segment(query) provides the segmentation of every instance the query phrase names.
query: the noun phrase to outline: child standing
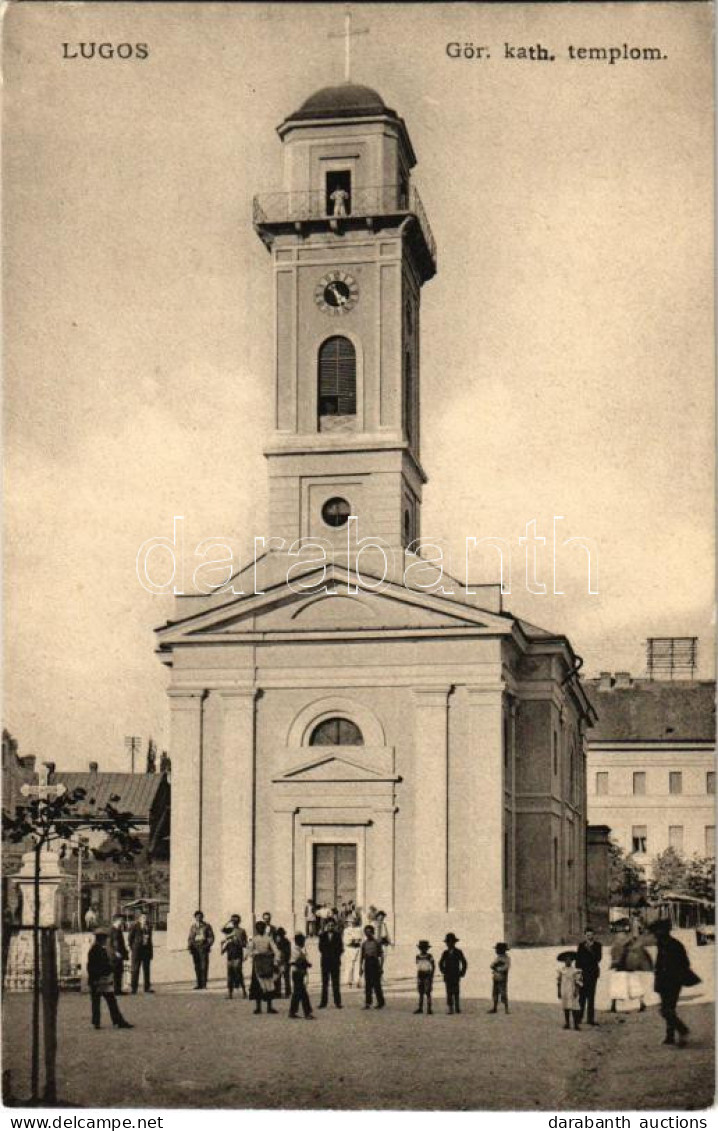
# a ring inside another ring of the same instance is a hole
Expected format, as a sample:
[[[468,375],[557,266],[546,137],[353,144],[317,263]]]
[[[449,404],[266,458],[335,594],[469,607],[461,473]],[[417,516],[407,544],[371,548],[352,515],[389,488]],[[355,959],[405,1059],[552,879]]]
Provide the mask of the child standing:
[[[496,958],[491,964],[490,968],[492,972],[492,1008],[487,1012],[497,1014],[499,1001],[503,1003],[507,1014],[509,1013],[508,992],[508,979],[511,961],[507,953],[509,948],[505,942],[498,942],[495,947]]]
[[[307,958],[305,947],[306,940],[304,934],[298,933],[294,937],[294,944],[291,948],[290,961],[293,993],[291,998],[289,1013],[290,1018],[297,1018],[300,1004],[303,1010],[305,1019],[314,1019],[311,1006],[306,987],[307,972],[311,965]]]
[[[563,952],[557,959],[564,964],[558,969],[557,982],[558,996],[562,1003],[565,1021],[564,1029],[571,1029],[570,1020],[573,1015],[574,1030],[580,1030],[580,1000],[579,993],[582,982],[581,972],[574,965],[576,956],[575,952]]]
[[[460,981],[465,975],[468,964],[462,951],[455,946],[459,939],[450,931],[445,938],[447,948],[443,953],[439,962],[439,968],[444,978],[447,997],[447,1014],[460,1013]]]
[[[432,992],[435,963],[434,959],[430,952],[430,942],[426,940],[420,940],[417,945],[419,952],[416,957],[417,985],[419,1000],[418,1008],[414,1011],[416,1015],[423,1013],[424,998],[426,998],[427,1006],[427,1014],[432,1014]]]

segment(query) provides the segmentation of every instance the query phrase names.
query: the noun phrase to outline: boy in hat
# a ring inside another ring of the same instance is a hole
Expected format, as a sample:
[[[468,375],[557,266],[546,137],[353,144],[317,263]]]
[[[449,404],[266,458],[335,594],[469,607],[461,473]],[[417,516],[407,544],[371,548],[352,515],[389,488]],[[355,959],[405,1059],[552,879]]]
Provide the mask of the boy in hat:
[[[314,1019],[311,1005],[306,988],[307,972],[311,965],[307,957],[305,947],[306,940],[304,934],[298,933],[294,937],[294,944],[291,949],[290,960],[292,983],[292,994],[288,1016],[293,1019],[297,1018],[300,1004],[303,1010],[305,1019]]]
[[[243,996],[246,1000],[247,994],[243,976],[243,965],[244,951],[247,945],[247,936],[245,930],[240,926],[241,918],[238,914],[233,914],[228,922],[222,929],[225,938],[221,944],[221,952],[227,956],[227,978],[228,998],[232,999],[234,989],[241,988]]]
[[[426,998],[427,1006],[427,1014],[432,1014],[432,995],[433,979],[435,968],[435,962],[433,957],[430,953],[430,942],[426,940],[420,940],[417,945],[419,952],[416,957],[417,985],[419,1000],[418,1008],[413,1012],[417,1014],[423,1014],[424,997]]]
[[[113,963],[107,948],[108,931],[98,929],[94,932],[95,940],[88,953],[87,966],[88,979],[91,996],[92,1025],[98,1030],[101,1026],[100,1007],[103,996],[108,1006],[113,1025],[118,1028],[129,1029],[134,1027],[123,1018],[115,998]]]
[[[439,968],[444,978],[447,997],[447,1014],[460,1013],[460,981],[465,975],[468,964],[462,951],[455,946],[459,939],[450,931],[445,938],[447,948],[443,953],[439,962]]]
[[[509,1013],[508,992],[508,979],[511,961],[507,953],[509,948],[505,942],[498,942],[495,947],[496,958],[491,964],[490,968],[492,972],[492,995],[493,1007],[487,1012],[497,1014],[499,1000],[503,1003],[507,1014]]]

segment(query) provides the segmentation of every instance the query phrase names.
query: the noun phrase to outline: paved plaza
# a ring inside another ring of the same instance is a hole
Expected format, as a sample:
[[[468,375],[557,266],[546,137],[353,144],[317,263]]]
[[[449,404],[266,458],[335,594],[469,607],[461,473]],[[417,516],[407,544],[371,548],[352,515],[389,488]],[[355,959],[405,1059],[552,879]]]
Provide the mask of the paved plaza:
[[[680,1012],[692,1030],[686,1049],[662,1047],[663,1026],[652,994],[647,1012],[599,1013],[599,1028],[564,1033],[559,1004],[555,999],[554,954],[550,950],[513,951],[513,1012],[489,1017],[487,998],[469,982],[463,1015],[447,1017],[439,981],[433,1016],[415,1016],[414,981],[402,975],[387,979],[387,1009],[364,1011],[362,993],[346,990],[344,1010],[317,1010],[315,1022],[288,1021],[286,1000],[278,1002],[279,1016],[254,1016],[249,1001],[225,999],[218,961],[207,993],[191,991],[189,955],[166,956],[164,974],[180,971],[181,979],[158,981],[156,994],[119,999],[134,1031],[113,1030],[105,1017],[101,1031],[92,1030],[87,994],[62,994],[60,1005],[59,1100],[72,1106],[163,1107],[508,1110],[699,1109],[713,1100],[713,948],[693,948],[691,958],[704,983],[683,996]],[[14,1094],[21,1099],[28,1091],[30,995],[7,994],[4,1009],[4,1062]],[[318,997],[315,972],[310,994],[316,1008]],[[598,1005],[606,1007],[606,976]]]

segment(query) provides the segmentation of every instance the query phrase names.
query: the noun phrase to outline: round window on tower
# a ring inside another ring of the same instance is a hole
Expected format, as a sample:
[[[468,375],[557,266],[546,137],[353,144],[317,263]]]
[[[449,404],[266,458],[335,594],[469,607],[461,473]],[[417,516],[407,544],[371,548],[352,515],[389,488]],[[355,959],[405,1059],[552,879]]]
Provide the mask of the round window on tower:
[[[322,508],[321,512],[323,521],[329,526],[334,528],[338,528],[346,525],[351,514],[351,508],[349,503],[345,499],[338,497],[333,497],[326,501]]]

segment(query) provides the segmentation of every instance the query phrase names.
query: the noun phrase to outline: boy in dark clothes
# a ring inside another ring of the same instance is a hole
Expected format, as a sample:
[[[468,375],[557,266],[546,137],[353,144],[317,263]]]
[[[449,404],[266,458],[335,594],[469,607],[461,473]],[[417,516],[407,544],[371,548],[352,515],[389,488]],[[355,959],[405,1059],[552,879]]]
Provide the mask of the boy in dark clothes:
[[[241,989],[244,999],[247,995],[243,974],[243,965],[244,951],[248,942],[246,933],[240,925],[241,919],[238,914],[233,914],[223,931],[226,937],[221,944],[221,952],[227,955],[227,980],[228,998],[232,999],[234,989]]]
[[[307,958],[306,952],[304,948],[306,940],[304,934],[298,933],[294,935],[294,944],[291,948],[290,960],[292,983],[293,989],[288,1016],[293,1019],[297,1018],[300,1005],[301,1005],[306,1019],[314,1019],[311,1006],[306,987],[307,972],[311,965]]]
[[[445,938],[447,948],[441,956],[439,963],[439,969],[444,978],[447,997],[447,1010],[448,1014],[460,1013],[460,981],[465,975],[468,964],[462,951],[455,946],[459,939],[450,931]]]
[[[424,998],[426,998],[427,1006],[427,1015],[432,1014],[432,991],[435,966],[435,961],[430,952],[430,944],[428,940],[420,940],[417,945],[419,952],[416,957],[417,981],[417,988],[419,996],[418,1008],[414,1011],[416,1015],[423,1013]]]
[[[275,943],[279,952],[280,959],[275,984],[275,997],[291,997],[290,976],[290,962],[292,945],[286,935],[285,928],[280,927],[276,929]],[[284,995],[281,994],[284,987]]]

